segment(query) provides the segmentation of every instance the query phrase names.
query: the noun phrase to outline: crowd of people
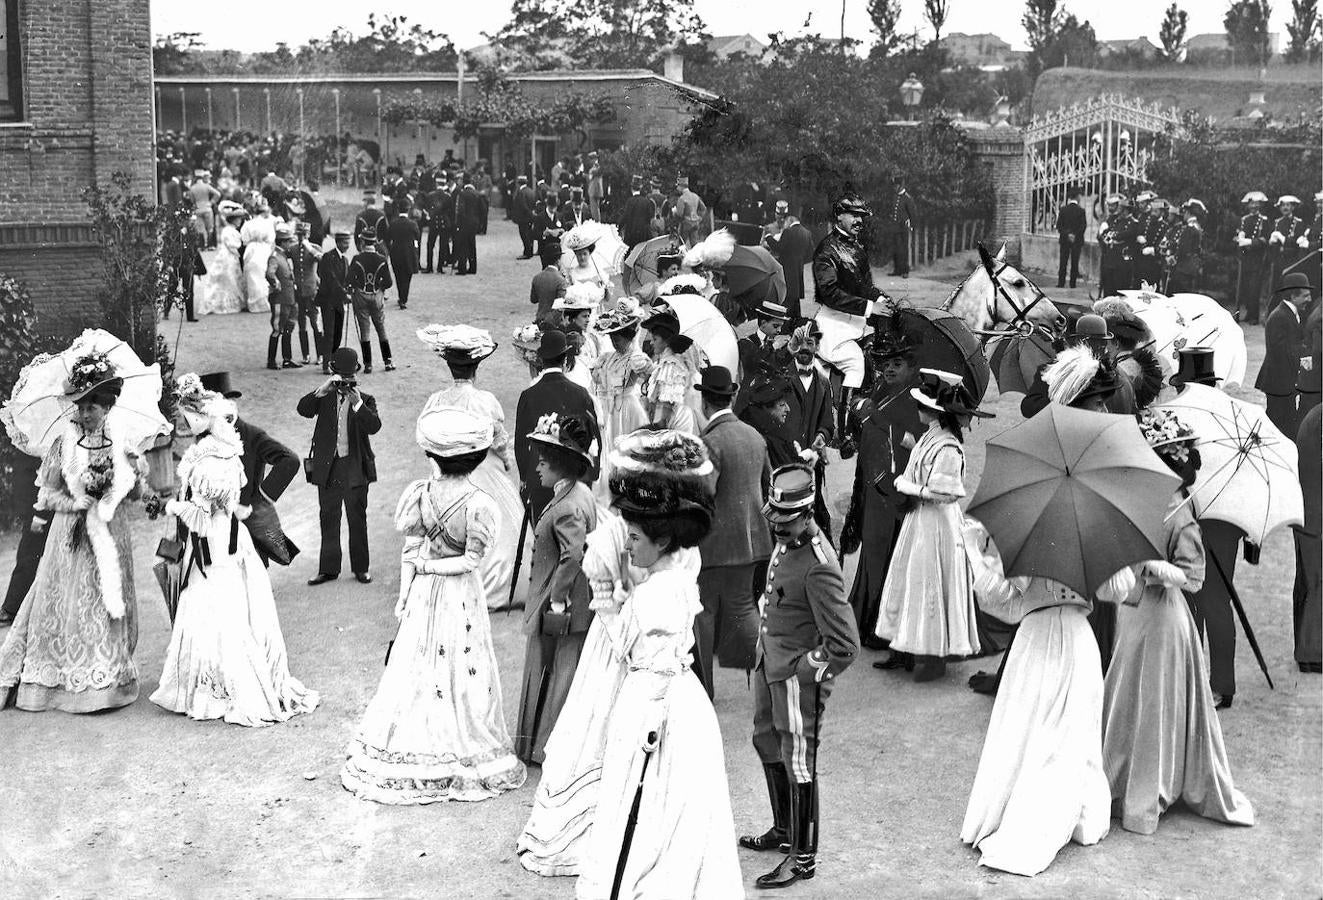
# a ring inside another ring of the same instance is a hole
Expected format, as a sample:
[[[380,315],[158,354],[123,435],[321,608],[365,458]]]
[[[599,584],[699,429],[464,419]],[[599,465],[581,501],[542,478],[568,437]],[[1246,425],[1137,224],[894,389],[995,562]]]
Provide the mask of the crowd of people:
[[[1158,398],[1216,389],[1211,350],[1185,346],[1170,380],[1145,352],[1143,325],[1124,299],[1111,296],[1056,337],[1055,359],[1039,371],[1020,408],[1027,420],[1056,408],[1128,418],[1170,474],[1172,496],[1152,498],[1166,514],[1160,558],[1130,560],[1090,594],[1044,576],[1012,574],[987,530],[958,504],[972,492],[963,443],[975,419],[987,417],[965,374],[922,364],[922,350],[896,325],[900,308],[874,284],[862,238],[870,207],[855,194],[832,206],[830,234],[813,248],[778,200],[760,238],[800,281],[801,296],[766,297],[746,311],[756,324],[730,367],[685,333],[679,311],[693,298],[716,301],[723,278],[702,251],[704,207],[682,177],[676,203],[658,202],[643,179],[635,179],[619,220],[629,248],[671,234],[653,282],[634,296],[591,269],[592,244],[577,239],[594,220],[590,168],[556,174],[568,197],[517,176],[510,209],[523,239],[543,268],[532,280],[537,322],[521,350],[533,377],[508,418],[492,393],[477,387],[480,364],[496,349],[489,332],[462,324],[433,325],[417,333],[444,361],[454,383],[430,396],[416,420],[417,466],[427,474],[404,489],[393,519],[400,534],[398,629],[341,771],[342,785],[358,797],[387,805],[489,800],[524,786],[529,766],[542,770],[527,823],[515,840],[521,865],[539,876],[576,876],[579,895],[730,898],[744,895],[738,847],[774,857],[758,888],[783,888],[818,875],[818,752],[832,687],[867,648],[887,652],[873,666],[913,673],[914,681],[942,684],[947,662],[1006,650],[1000,671],[970,681],[996,698],[960,835],[983,864],[1030,877],[1048,867],[1065,843],[1096,844],[1116,819],[1129,831],[1150,835],[1177,801],[1209,819],[1253,825],[1252,804],[1235,788],[1216,710],[1230,708],[1235,693],[1230,608],[1236,558],[1250,537],[1229,523],[1198,519],[1187,500],[1200,468],[1199,436]],[[273,199],[224,206],[221,247],[244,247],[242,263],[225,259],[226,278],[245,303],[266,302],[273,312],[268,366],[290,365],[293,324],[308,322],[326,379],[297,402],[297,413],[314,421],[311,448],[302,458],[306,479],[318,488],[321,545],[310,587],[341,577],[340,519],[348,519],[349,569],[360,584],[373,583],[366,509],[376,479],[377,400],[357,380],[373,369],[369,328],[376,329],[384,369],[393,369],[384,291],[407,307],[411,275],[453,264],[457,275],[476,271],[474,236],[483,232],[489,186],[468,173],[434,169],[388,182],[379,209],[369,193],[352,231],[336,230],[333,250],[295,213],[287,225],[272,214]],[[238,416],[237,398],[224,372],[179,379],[180,432],[194,437],[163,510],[176,524],[183,583],[156,704],[198,719],[264,726],[314,711],[319,696],[290,675],[265,563],[289,564],[291,547],[273,513],[301,458]],[[65,393],[74,415],[42,465],[37,515],[57,539],[50,542],[0,649],[0,705],[83,712],[131,704],[138,697],[132,548],[116,508],[135,486],[134,462],[105,434],[123,379],[94,359]],[[1320,672],[1317,479],[1319,306],[1300,274],[1282,274],[1261,386],[1286,396],[1268,415],[1287,440],[1299,440],[1301,482],[1314,485],[1311,510],[1297,535],[1297,659],[1302,672]],[[717,666],[749,672],[752,739],[768,790],[771,826],[737,837],[713,699]],[[508,719],[487,614],[522,602],[526,641],[517,713]],[[850,508],[835,524],[825,489],[828,462],[856,460]],[[801,297],[807,263],[820,312],[807,320],[796,306]],[[355,318],[361,346],[343,346],[344,318]],[[526,578],[518,578],[524,529],[531,535]],[[844,551],[859,553],[852,584],[843,577]]]

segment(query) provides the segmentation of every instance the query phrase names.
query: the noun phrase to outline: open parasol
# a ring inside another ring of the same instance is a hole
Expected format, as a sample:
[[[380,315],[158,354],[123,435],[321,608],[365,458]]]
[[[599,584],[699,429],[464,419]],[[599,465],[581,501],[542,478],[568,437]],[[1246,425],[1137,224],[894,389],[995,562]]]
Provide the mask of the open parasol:
[[[1219,389],[1190,383],[1178,396],[1163,405],[1194,431],[1202,465],[1188,494],[1196,518],[1220,520],[1241,528],[1250,542],[1262,545],[1268,535],[1279,527],[1303,524],[1303,498],[1298,475],[1298,448],[1271,423],[1261,407],[1232,398]]]
[[[784,304],[787,291],[783,267],[765,247],[741,245],[734,246],[729,261],[717,268],[725,274],[727,281],[727,288],[732,298],[748,309],[753,309],[766,299],[779,304]]]
[[[1121,568],[1147,560],[1163,558],[1163,521],[1171,496],[1181,483],[1149,446],[1133,417],[1091,412],[1050,403],[1042,412],[988,441],[985,472],[967,513],[982,523],[997,543],[1006,576],[1027,575],[1052,579],[1088,597]]]
[[[563,248],[562,263],[567,270],[578,264],[574,252],[578,248],[593,247],[590,256],[591,263],[604,284],[613,276],[621,273],[628,248],[621,239],[615,226],[588,220],[566,231],[561,238]]]
[[[1028,393],[1040,368],[1053,360],[1057,356],[1049,338],[1037,333],[1026,334],[1018,330],[1008,330],[999,335],[994,335],[989,342],[994,344],[990,358],[990,367],[997,381],[998,389],[1003,394],[1013,392]]]
[[[914,348],[918,366],[940,369],[962,375],[968,388],[976,401],[982,401],[991,379],[991,370],[980,343],[962,319],[949,311],[938,308],[918,307],[902,307],[897,311],[892,326],[902,331]]]
[[[649,284],[660,280],[658,261],[660,255],[669,251],[678,255],[682,252],[672,235],[664,235],[641,242],[629,251],[624,260],[623,286],[627,294],[638,294]]]
[[[1168,375],[1175,371],[1178,351],[1186,347],[1208,347],[1214,351],[1214,371],[1226,386],[1242,384],[1246,373],[1247,355],[1244,332],[1231,313],[1206,295],[1185,293],[1168,296],[1147,291],[1126,290],[1119,292],[1153,334],[1154,342],[1150,348],[1157,356]]]
[[[732,373],[739,371],[739,356],[736,336],[733,329],[714,304],[698,294],[683,293],[668,296],[663,299],[678,319],[681,334],[691,339],[706,355],[711,365],[726,367]]]
[[[76,361],[90,354],[103,354],[123,383],[119,396],[106,421],[126,443],[129,453],[140,454],[160,435],[170,433],[172,428],[159,409],[163,383],[157,365],[144,366],[132,348],[120,338],[100,329],[87,329],[59,354],[40,354],[22,369],[10,398],[0,410],[0,418],[15,446],[28,455],[44,456],[76,408],[66,395],[67,382]]]

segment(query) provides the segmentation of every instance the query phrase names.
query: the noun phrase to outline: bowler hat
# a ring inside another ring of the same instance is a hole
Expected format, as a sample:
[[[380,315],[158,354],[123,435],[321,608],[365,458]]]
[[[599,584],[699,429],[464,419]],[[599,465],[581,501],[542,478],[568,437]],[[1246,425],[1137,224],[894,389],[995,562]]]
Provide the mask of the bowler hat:
[[[694,386],[700,393],[727,397],[735,395],[738,391],[740,385],[732,379],[729,369],[723,366],[709,366],[701,370],[700,379]]]
[[[1081,338],[1100,340],[1111,340],[1115,337],[1109,329],[1105,318],[1092,312],[1080,316],[1076,322],[1073,331],[1074,336]]]
[[[542,361],[547,362],[561,358],[567,353],[568,347],[565,333],[559,330],[552,329],[542,333],[538,349],[538,356]]]
[[[1223,380],[1216,376],[1214,366],[1214,351],[1211,347],[1187,346],[1178,350],[1178,370],[1169,380],[1174,387],[1189,383],[1202,384],[1211,387],[1216,387],[1216,382]]]
[[[768,498],[763,508],[763,515],[769,522],[776,523],[788,522],[812,510],[815,496],[815,482],[813,470],[805,464],[793,463],[776,469],[773,473]]]
[[[233,388],[231,382],[231,375],[227,370],[200,375],[201,386],[206,390],[217,393],[228,399],[236,399],[242,397],[242,392]]]
[[[1297,290],[1303,290],[1312,291],[1312,287],[1306,274],[1302,272],[1297,271],[1295,272],[1290,272],[1283,276],[1273,294]]]
[[[329,367],[336,374],[344,376],[355,375],[359,370],[359,357],[353,349],[348,347],[342,347],[335,350],[331,355]]]

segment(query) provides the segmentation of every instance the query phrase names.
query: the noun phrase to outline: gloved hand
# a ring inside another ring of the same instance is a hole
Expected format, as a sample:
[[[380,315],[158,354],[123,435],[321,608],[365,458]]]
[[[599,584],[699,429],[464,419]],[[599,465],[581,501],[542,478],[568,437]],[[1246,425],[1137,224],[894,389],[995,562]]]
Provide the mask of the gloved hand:
[[[1140,246],[1147,244],[1147,238],[1143,235],[1139,235],[1137,238],[1137,242]]]
[[[1284,243],[1285,239],[1284,234],[1279,231],[1273,231],[1270,236],[1269,243],[1276,244]]]
[[[253,510],[251,506],[241,504],[236,507],[234,514],[239,521],[246,521],[251,515]]]
[[[1242,248],[1246,248],[1251,246],[1252,242],[1249,238],[1241,237],[1237,239],[1237,243],[1238,247]]]
[[[1155,255],[1155,249],[1152,247],[1146,247],[1141,251],[1142,255],[1149,256]]]
[[[1303,249],[1307,249],[1309,245],[1309,239],[1305,236],[1301,236],[1296,239],[1296,243],[1299,248]]]
[[[1154,560],[1143,563],[1141,570],[1148,584],[1156,583],[1170,587],[1182,588],[1188,584],[1188,580],[1184,572],[1178,567],[1171,563],[1159,560]]]

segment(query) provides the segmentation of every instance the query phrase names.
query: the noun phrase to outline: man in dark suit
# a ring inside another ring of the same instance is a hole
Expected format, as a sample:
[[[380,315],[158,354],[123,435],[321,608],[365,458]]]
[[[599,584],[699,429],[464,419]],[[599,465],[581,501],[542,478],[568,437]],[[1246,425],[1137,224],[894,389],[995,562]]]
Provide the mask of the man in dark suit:
[[[788,311],[786,307],[765,299],[755,311],[757,326],[754,331],[737,341],[740,366],[740,379],[744,388],[736,398],[733,408],[738,416],[748,404],[748,389],[756,380],[779,371],[783,374],[789,363],[789,351],[778,347],[775,342],[788,318]]]
[[[652,221],[657,215],[655,203],[643,191],[644,184],[642,176],[634,175],[631,179],[631,195],[625,202],[620,218],[621,237],[631,250],[638,244],[648,240],[651,236]]]
[[[908,192],[900,175],[894,175],[893,180],[894,192],[891,205],[886,215],[886,225],[890,238],[890,245],[893,263],[891,275],[907,278],[909,273],[910,243],[913,225],[917,219],[917,209],[913,198]]]
[[[545,368],[520,395],[516,408],[514,443],[516,463],[519,472],[521,497],[529,504],[532,517],[536,520],[551,498],[552,490],[542,486],[534,471],[538,457],[528,437],[542,416],[552,413],[577,415],[585,422],[593,438],[591,452],[594,462],[585,476],[585,482],[590,484],[597,478],[600,455],[600,432],[592,399],[588,392],[565,376],[563,369],[568,351],[565,333],[550,329],[542,334],[538,353]]]
[[[398,304],[400,309],[407,309],[412,276],[418,267],[418,246],[421,236],[419,227],[411,216],[412,205],[407,196],[398,202],[397,211],[387,230],[390,262],[398,295]]]
[[[1078,201],[1080,193],[1079,188],[1072,188],[1068,193],[1068,200],[1058,213],[1057,222],[1057,230],[1059,234],[1059,249],[1058,288],[1066,288],[1067,268],[1069,263],[1069,288],[1075,288],[1079,277],[1079,262],[1087,226],[1087,216]]]
[[[481,226],[483,215],[482,201],[471,180],[466,180],[464,186],[456,196],[455,231],[456,248],[455,253],[455,274],[460,275],[476,274],[476,236]]]
[[[775,207],[777,232],[765,239],[766,246],[782,265],[787,288],[785,302],[791,321],[797,321],[801,316],[801,302],[804,295],[803,267],[811,261],[815,248],[812,234],[794,215],[790,214],[788,201],[778,200]]]
[[[702,565],[697,582],[703,609],[694,622],[696,649],[695,664],[710,698],[714,690],[713,653],[724,668],[752,669],[758,624],[756,602],[772,547],[769,529],[760,512],[772,474],[764,439],[753,427],[737,419],[729,407],[739,387],[725,367],[715,366],[703,369],[698,385],[707,422],[701,436],[708,449],[713,471],[709,479],[713,489],[715,506],[713,521],[721,524],[699,544]]]
[[[12,624],[35,579],[46,544],[52,512],[35,507],[38,497],[36,481],[42,459],[18,452],[13,463],[13,510],[23,510],[22,529],[8,586],[0,613],[0,627]]]
[[[1297,384],[1298,401],[1297,406],[1297,415],[1302,422],[1309,411],[1319,404],[1323,385],[1323,321],[1320,316],[1323,311],[1323,302],[1316,301],[1305,320],[1301,353],[1301,366]]]
[[[268,548],[258,540],[258,529],[264,529],[274,522],[278,526],[274,506],[297,474],[300,467],[299,457],[293,450],[271,437],[262,429],[241,417],[234,423],[243,447],[241,459],[246,479],[239,496],[239,505],[249,507],[253,512],[243,521],[254,537],[254,546],[265,565],[269,560]],[[242,392],[233,388],[229,372],[214,372],[200,376],[202,387],[232,400],[242,398]],[[285,537],[288,546],[297,554],[297,548]]]
[[[445,266],[451,264],[451,237],[453,230],[454,210],[454,195],[448,188],[445,177],[439,172],[436,187],[427,194],[430,219],[428,229],[426,264],[422,271],[443,274]],[[435,252],[435,268],[432,266]]]
[[[319,350],[322,361],[322,373],[330,375],[329,362],[331,353],[343,344],[346,311],[350,298],[347,282],[348,258],[351,236],[348,231],[338,230],[334,233],[335,248],[322,255],[317,265],[318,280],[317,299],[323,331],[322,336],[323,343]]]
[[[517,185],[512,198],[511,218],[518,228],[522,249],[519,259],[524,260],[532,257],[534,236],[533,224],[536,195],[534,191],[528,184],[527,176],[519,175],[516,180]]]
[[[356,216],[354,233],[360,235],[368,231],[374,235],[374,240],[385,240],[385,212],[376,206],[376,192],[369,190],[364,192],[363,197],[364,207]]]
[[[826,466],[825,451],[834,438],[835,433],[831,389],[826,373],[816,360],[819,334],[811,321],[796,328],[791,337],[789,347],[795,361],[795,372],[790,376],[791,390],[787,396],[790,408],[785,427],[800,451],[811,450],[816,454],[815,473],[816,496],[814,507],[814,518],[823,532],[830,536],[830,516],[824,497],[825,470]]]
[[[1304,358],[1309,358],[1303,347],[1304,330],[1302,318],[1310,303],[1311,291],[1307,275],[1300,271],[1285,275],[1274,294],[1282,300],[1269,316],[1265,325],[1265,357],[1254,386],[1266,395],[1267,417],[1285,435],[1292,440],[1298,431],[1297,384]]]
[[[303,418],[315,418],[312,445],[306,465],[307,480],[318,487],[321,546],[318,572],[308,583],[313,586],[336,579],[341,569],[340,521],[342,508],[348,523],[350,564],[357,580],[365,585],[371,581],[366,515],[369,485],[376,480],[375,458],[369,437],[382,428],[374,397],[358,390],[356,376],[359,370],[359,356],[350,348],[340,348],[333,353],[331,360],[332,377],[299,400],[296,410]]]
[[[532,280],[530,291],[530,302],[536,305],[536,309],[534,322],[540,326],[553,322],[553,306],[556,300],[565,295],[567,288],[566,282],[558,267],[558,255],[553,256],[553,251],[544,245],[541,253],[543,268]]]

